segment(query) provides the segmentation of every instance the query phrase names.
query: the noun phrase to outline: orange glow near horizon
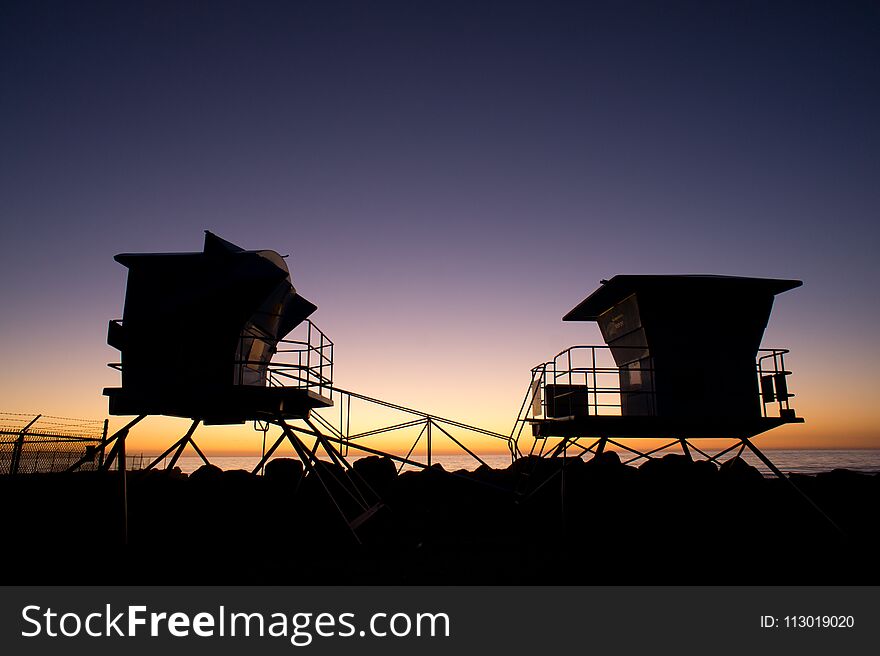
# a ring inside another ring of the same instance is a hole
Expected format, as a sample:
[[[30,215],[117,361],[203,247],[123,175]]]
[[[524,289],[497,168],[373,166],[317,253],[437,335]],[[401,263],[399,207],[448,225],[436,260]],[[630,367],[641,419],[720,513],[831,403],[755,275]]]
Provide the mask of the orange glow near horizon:
[[[859,430],[838,434],[838,439],[830,441],[816,430],[808,431],[809,424],[795,424],[781,427],[758,436],[753,440],[761,449],[879,449],[877,441]],[[200,426],[195,435],[196,442],[209,456],[259,456],[262,446],[262,433],[254,430],[250,424],[227,426]],[[185,433],[191,420],[165,417],[149,417],[136,427],[129,438],[129,453],[155,455],[163,451]],[[418,428],[410,428],[398,432],[360,439],[359,443],[372,448],[388,451],[403,456],[411,447],[418,434]],[[479,455],[505,455],[509,452],[503,441],[458,430],[450,430],[453,436]],[[463,450],[435,429],[431,440],[433,453],[439,455],[465,455]],[[665,440],[647,439],[619,440],[637,450],[646,451],[660,446]],[[711,453],[727,446],[730,440],[693,440],[698,447]],[[276,440],[281,431],[273,425],[267,435],[267,448]],[[412,456],[418,459],[424,457],[426,446],[424,435]],[[519,444],[521,449],[528,451],[532,441],[527,428]],[[275,454],[281,456],[293,455],[292,448],[285,442]],[[110,430],[124,425],[123,418],[112,418]],[[369,454],[352,448],[350,452],[352,457]],[[303,441],[310,442],[309,436],[302,434]],[[300,424],[293,422],[294,429]],[[187,455],[196,455],[188,450]]]
[[[810,376],[799,377],[795,370],[793,390],[798,394],[791,404],[807,423],[784,426],[755,437],[756,443],[763,449],[861,449],[880,448],[876,427],[876,413],[869,399],[839,388],[823,390],[813,385]],[[399,381],[377,381],[377,393],[386,399],[506,435],[510,433],[527,381],[526,374],[490,390],[477,383],[464,381],[453,375],[431,377],[430,387],[419,387]],[[26,386],[2,389],[4,398],[18,399],[18,403],[4,407],[6,411],[29,412],[39,405],[43,413],[82,418],[100,418],[107,399],[96,395],[84,403],[83,395],[62,393],[66,390],[56,381],[43,388],[56,393],[43,395],[43,403],[23,403],[28,397]],[[263,435],[248,425],[200,426],[195,435],[198,444],[208,455],[227,456],[260,455]],[[129,439],[129,453],[159,454],[185,433],[191,422],[185,418],[148,417],[133,430]],[[352,414],[351,434],[404,421],[412,417],[380,409],[355,407]],[[363,439],[364,445],[405,455],[418,434],[417,427]],[[507,454],[507,448],[503,441],[455,429],[453,435],[478,454]],[[435,454],[462,454],[462,450],[435,429],[432,446]],[[627,440],[635,449],[644,450],[660,446],[658,439]],[[116,430],[131,419],[124,417],[110,417],[110,431]],[[334,408],[320,412],[334,423],[338,422],[338,410]],[[696,442],[707,450],[714,450],[721,441],[708,440]],[[527,450],[532,442],[527,428],[520,446]],[[278,435],[279,430],[273,426],[266,439],[270,445]],[[424,456],[425,441],[423,437],[413,455]],[[278,451],[278,455],[290,455],[292,451],[286,444]],[[853,389],[867,390],[865,386],[854,385]]]
[[[506,435],[510,433],[528,383],[530,367],[569,344],[597,342],[582,325],[548,325],[546,336],[536,332],[527,342],[506,335],[502,328],[509,316],[461,327],[457,322],[426,324],[417,319],[404,321],[391,317],[383,324],[359,324],[360,333],[341,323],[327,330],[337,337],[337,382],[338,386]],[[783,426],[755,438],[761,448],[810,449],[880,448],[880,424],[869,369],[844,353],[835,360],[832,368],[824,355],[801,344],[787,361],[791,370],[792,405],[807,423]],[[35,330],[34,338],[46,345],[41,352],[10,352],[0,386],[1,411],[100,419],[106,416],[107,399],[99,393],[103,387],[118,385],[118,374],[103,365],[119,355],[104,344],[105,329],[95,320],[70,334],[70,342],[81,346],[74,349]],[[209,455],[259,455],[263,436],[248,425],[200,427],[195,436],[198,443]],[[190,423],[184,419],[149,417],[133,430],[129,439],[130,453],[158,454],[183,435]],[[405,420],[404,416],[354,407],[352,433]],[[457,430],[453,435],[479,454],[507,453],[504,442]],[[364,444],[405,454],[416,436],[411,431],[365,439]],[[397,320],[398,350],[391,354],[377,352],[373,345]],[[460,449],[435,431],[433,445],[435,453],[461,453]],[[129,419],[110,416],[111,431],[123,426]],[[844,380],[832,379],[828,370],[852,372]],[[338,418],[338,409],[323,410],[324,415]],[[657,446],[656,441],[646,441],[641,447]],[[477,363],[465,370],[464,363]]]

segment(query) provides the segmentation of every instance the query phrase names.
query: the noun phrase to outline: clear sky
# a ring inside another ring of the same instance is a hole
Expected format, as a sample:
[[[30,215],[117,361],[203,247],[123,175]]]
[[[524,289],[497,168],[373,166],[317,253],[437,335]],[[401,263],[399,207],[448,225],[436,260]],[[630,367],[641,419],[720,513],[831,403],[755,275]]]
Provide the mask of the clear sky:
[[[269,248],[288,254],[296,288],[320,307],[313,319],[335,340],[338,385],[507,433],[534,366],[572,343],[602,343],[591,324],[562,324],[561,316],[605,279],[619,273],[710,273],[803,279],[804,287],[778,297],[764,345],[791,348],[793,405],[808,423],[778,430],[761,441],[764,446],[880,446],[877,394],[880,263],[880,6],[875,2],[586,2],[444,1],[358,2],[6,2],[0,4],[0,302],[0,410],[100,418],[107,414],[101,387],[117,384],[117,375],[104,366],[119,355],[105,344],[107,319],[121,316],[126,270],[111,259],[118,252],[200,250],[205,228],[247,248]],[[217,450],[251,448],[250,429],[215,433]],[[170,424],[153,422],[143,435],[160,435]]]

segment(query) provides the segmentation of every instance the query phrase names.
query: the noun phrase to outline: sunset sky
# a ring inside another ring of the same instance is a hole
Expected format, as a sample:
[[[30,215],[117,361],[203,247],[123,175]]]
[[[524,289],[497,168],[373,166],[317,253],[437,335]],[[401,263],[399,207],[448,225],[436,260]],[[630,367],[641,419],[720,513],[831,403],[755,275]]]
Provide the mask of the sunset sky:
[[[118,384],[118,374],[105,366],[119,357],[106,343],[107,320],[121,316],[126,270],[112,259],[117,252],[200,251],[205,228],[248,249],[270,248],[287,255],[297,290],[320,307],[312,318],[336,343],[336,379],[339,386],[508,433],[534,366],[571,344],[602,343],[594,324],[562,323],[562,316],[607,278],[620,273],[705,273],[802,279],[805,286],[778,297],[763,345],[791,349],[793,405],[807,423],[777,430],[758,441],[765,447],[880,447],[878,390],[880,303],[880,6],[875,2],[573,2],[567,1],[179,2],[3,2],[0,6],[0,301],[0,410],[103,419],[108,409],[101,388]],[[155,452],[185,431],[186,420],[149,419],[134,435],[133,449]],[[216,453],[258,450],[260,440],[249,427],[207,430],[201,444]]]

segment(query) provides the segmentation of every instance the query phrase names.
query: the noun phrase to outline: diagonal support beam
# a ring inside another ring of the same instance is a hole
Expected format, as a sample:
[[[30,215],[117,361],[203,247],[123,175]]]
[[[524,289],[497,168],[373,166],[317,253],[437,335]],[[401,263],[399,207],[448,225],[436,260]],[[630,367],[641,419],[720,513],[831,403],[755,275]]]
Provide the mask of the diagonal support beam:
[[[251,472],[254,476],[263,468],[266,463],[286,438],[286,432],[284,430],[278,438],[270,448],[263,456],[257,465]]]
[[[309,473],[315,476],[323,488],[329,499],[336,509],[340,517],[345,523],[357,544],[361,544],[361,541],[339,504],[327,485],[317,468],[312,463],[312,458],[307,452],[305,448],[290,426],[285,422],[283,418],[279,417],[277,421],[284,431],[284,434],[291,443],[300,458],[303,462]]]
[[[173,444],[164,452],[151,462],[145,469],[147,471],[151,470],[167,457],[173,450],[178,449],[171,463],[165,469],[172,469],[187,443],[201,421],[197,418],[192,424],[183,437],[182,437]]]
[[[758,448],[754,446],[748,438],[742,438],[743,445],[747,447],[778,477],[783,480],[815,510],[840,534],[844,536],[846,535],[844,531],[803,491],[788,477],[783,474]]]
[[[482,459],[469,449],[461,442],[454,437],[439,424],[435,423],[435,427],[437,428],[445,435],[457,445],[482,465],[489,466]]]
[[[109,471],[114,461],[120,454],[121,449],[124,449],[124,443],[131,429],[148,415],[140,415],[125,426],[117,431],[109,438],[103,441],[100,448],[103,453],[107,446],[113,443],[113,446],[103,462],[102,470]]]
[[[379,496],[369,485],[340,452],[334,447],[311,421],[309,418],[304,418],[305,423],[309,426],[321,444],[322,447],[334,462],[348,472],[350,476],[357,477],[366,488],[378,501]],[[359,503],[366,509],[369,504],[361,490],[355,482],[354,488],[360,499]]]

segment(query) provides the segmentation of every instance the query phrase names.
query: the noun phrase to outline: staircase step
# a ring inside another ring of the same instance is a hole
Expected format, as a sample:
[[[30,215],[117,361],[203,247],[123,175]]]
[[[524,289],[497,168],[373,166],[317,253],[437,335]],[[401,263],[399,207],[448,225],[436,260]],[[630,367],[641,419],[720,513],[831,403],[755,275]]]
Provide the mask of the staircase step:
[[[385,506],[382,503],[378,503],[367,509],[357,517],[351,521],[349,525],[353,530],[357,530],[363,523],[367,521],[380,509]]]

